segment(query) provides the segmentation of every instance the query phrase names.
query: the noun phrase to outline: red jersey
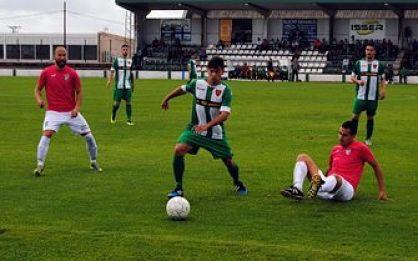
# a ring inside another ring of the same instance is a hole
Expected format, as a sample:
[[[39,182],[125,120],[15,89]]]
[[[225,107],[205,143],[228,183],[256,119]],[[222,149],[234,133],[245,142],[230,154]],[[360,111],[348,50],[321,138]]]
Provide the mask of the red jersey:
[[[341,146],[343,145],[338,145],[334,146],[331,152],[329,160],[329,164],[330,168],[328,174],[331,175],[338,175],[342,177],[352,185],[354,189],[356,189],[363,173],[364,163],[370,163],[375,160],[374,156],[368,146],[358,141],[356,141],[346,147]]]
[[[75,70],[67,66],[64,67],[64,69],[60,69],[55,65],[51,65],[43,70],[39,78],[38,83],[39,86],[45,86],[46,96],[48,106],[47,110],[50,110],[60,112],[67,112],[71,111],[75,108],[76,102],[76,98],[75,91],[81,89],[81,84],[80,79],[78,75]]]

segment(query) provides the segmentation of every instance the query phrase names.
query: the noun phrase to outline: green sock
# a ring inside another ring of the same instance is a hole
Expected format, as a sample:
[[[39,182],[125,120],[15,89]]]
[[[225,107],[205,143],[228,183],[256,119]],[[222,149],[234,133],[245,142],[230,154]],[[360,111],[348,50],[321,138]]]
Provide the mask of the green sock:
[[[185,165],[184,156],[174,156],[173,162],[174,178],[175,176],[176,185],[176,189],[182,189],[183,175],[185,167]]]
[[[132,121],[132,105],[130,104],[126,104],[126,116],[127,114],[128,121]]]
[[[371,120],[367,120],[367,134],[366,139],[371,139],[373,133],[374,125],[374,121],[372,118]]]
[[[115,120],[116,118],[116,113],[119,108],[119,105],[113,105],[112,110],[112,119]]]

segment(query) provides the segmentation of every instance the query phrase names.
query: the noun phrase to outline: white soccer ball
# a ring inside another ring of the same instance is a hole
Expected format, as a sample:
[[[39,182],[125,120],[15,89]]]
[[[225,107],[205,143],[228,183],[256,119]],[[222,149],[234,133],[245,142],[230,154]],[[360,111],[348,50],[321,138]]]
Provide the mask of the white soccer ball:
[[[171,219],[176,220],[183,220],[187,218],[190,211],[190,205],[188,201],[184,198],[179,196],[177,197],[172,198],[167,202],[166,209],[167,214]]]

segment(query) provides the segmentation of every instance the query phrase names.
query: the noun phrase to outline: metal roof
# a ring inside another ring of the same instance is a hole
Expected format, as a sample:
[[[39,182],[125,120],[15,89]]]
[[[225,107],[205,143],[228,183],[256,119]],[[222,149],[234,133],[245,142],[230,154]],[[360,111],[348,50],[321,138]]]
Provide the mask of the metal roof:
[[[130,10],[152,10],[161,9],[159,10],[193,9],[202,11],[219,10],[262,10],[266,11],[275,10],[358,10],[389,10],[393,11],[406,10],[418,10],[418,0],[388,0],[384,1],[378,0],[344,0],[340,1],[330,0],[317,0],[313,1],[299,0],[221,0],[180,0],[176,1],[168,0],[116,0],[116,4]]]

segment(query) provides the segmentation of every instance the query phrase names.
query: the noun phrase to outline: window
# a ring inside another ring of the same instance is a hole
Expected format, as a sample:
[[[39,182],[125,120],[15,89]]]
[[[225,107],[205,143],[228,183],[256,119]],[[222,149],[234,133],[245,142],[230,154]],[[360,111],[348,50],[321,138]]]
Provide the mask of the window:
[[[68,59],[71,60],[82,60],[82,46],[80,45],[69,45],[68,48]]]
[[[37,45],[36,48],[36,59],[41,60],[49,60],[51,59],[50,54],[50,46],[48,45]]]
[[[18,45],[7,45],[6,48],[6,58],[9,59],[20,59],[20,46]]]
[[[3,50],[4,46],[2,45],[0,45],[0,59],[4,59],[4,48]]]
[[[97,45],[85,45],[84,48],[84,59],[87,60],[97,60]]]
[[[33,45],[21,45],[21,59],[35,59],[35,46]]]
[[[236,44],[237,43],[251,43],[252,41],[252,20],[250,19],[235,19],[233,20],[232,21],[232,43]]]

